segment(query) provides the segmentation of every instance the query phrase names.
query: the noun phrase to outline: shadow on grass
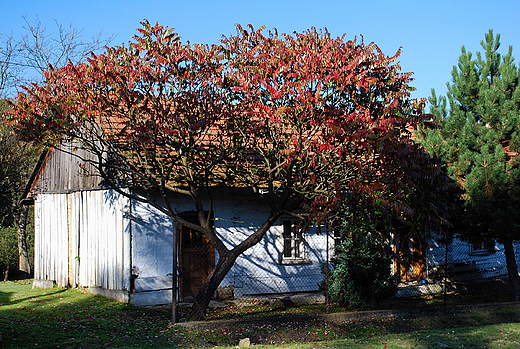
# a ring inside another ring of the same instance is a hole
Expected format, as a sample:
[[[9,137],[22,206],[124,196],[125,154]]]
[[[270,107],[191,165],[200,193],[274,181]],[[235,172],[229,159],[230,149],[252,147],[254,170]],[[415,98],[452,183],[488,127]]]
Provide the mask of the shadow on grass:
[[[328,316],[318,315],[326,313],[326,306],[322,304],[299,306],[288,306],[266,302],[252,302],[241,306],[231,303],[228,307],[209,310],[206,320],[223,320],[199,324],[193,323],[182,323],[182,327],[198,331],[211,345],[235,345],[246,334],[253,343],[290,343],[296,341],[301,343],[342,338],[358,341],[362,339],[393,338],[397,341],[402,341],[405,337],[410,345],[424,348],[443,347],[449,348],[462,346],[478,348],[486,347],[493,341],[500,340],[501,328],[513,324],[520,328],[520,303],[507,303],[508,295],[507,290],[482,289],[460,293],[440,294],[409,298],[394,298],[380,305],[378,310],[366,312],[350,311],[333,305],[329,307],[332,314],[328,321],[320,321]],[[520,347],[520,338],[517,346],[513,343],[512,347]],[[458,343],[455,347],[451,343]],[[503,303],[490,303],[494,301]]]
[[[345,338],[354,341],[386,339],[405,340],[414,345],[425,348],[438,347],[485,347],[504,334],[512,338],[519,338],[520,304],[516,303],[435,308],[394,316],[371,316],[363,318],[348,318],[341,321],[294,320],[295,316],[315,314],[318,308],[322,313],[325,305],[290,307],[279,305],[254,304],[248,309],[228,309],[228,314],[235,314],[233,323],[218,323],[221,327],[208,325],[200,332],[193,332],[170,326],[170,309],[162,310],[137,308],[75,289],[31,289],[28,283],[0,283],[0,329],[3,348],[12,348],[36,346],[47,348],[64,347],[74,348],[85,347],[152,347],[156,348],[219,345],[236,345],[241,338],[249,337],[253,343],[280,343],[326,341]],[[254,323],[247,323],[248,312],[257,312]],[[244,313],[244,318],[238,318],[239,310]],[[277,319],[265,315],[278,314]]]
[[[59,346],[68,348],[91,347],[95,348],[136,346],[141,347],[170,347],[181,343],[181,339],[171,335],[169,328],[170,318],[152,310],[140,309],[99,296],[94,296],[76,289],[32,289],[13,283],[0,285],[0,295],[2,302],[0,309],[2,348],[35,347],[54,348]]]
[[[501,339],[504,328],[511,324],[520,330],[520,325],[516,324],[520,319],[520,304],[513,303],[489,306],[448,308],[444,310],[434,309],[420,313],[391,316],[375,316],[367,318],[354,318],[343,320],[325,321],[307,320],[289,315],[284,316],[242,319],[234,321],[222,321],[203,323],[192,328],[188,322],[181,325],[198,332],[211,346],[236,345],[241,338],[248,337],[254,344],[309,343],[321,341],[333,341],[325,346],[341,348],[358,343],[380,343],[386,342],[394,344],[390,347],[444,348],[466,347],[481,348],[488,347],[491,342]],[[344,341],[333,342],[340,339]]]
[[[464,292],[451,292],[445,295],[442,293],[411,297],[394,297],[388,300],[380,302],[377,307],[371,310],[377,311],[410,310],[415,310],[434,309],[434,311],[445,308],[447,309],[456,306],[464,306],[481,305],[499,302],[509,302],[510,293],[507,288],[499,288],[486,286],[480,283],[478,287],[470,289],[466,287]],[[251,318],[264,317],[274,317],[282,315],[306,314],[311,315],[319,315],[328,313],[333,314],[346,312],[357,313],[359,310],[346,308],[333,303],[328,306],[324,304],[313,304],[293,306],[279,301],[277,303],[275,298],[266,301],[265,298],[256,300],[236,300],[229,303],[227,307],[209,309],[206,315],[206,320],[225,320],[229,319],[240,320],[246,320]],[[185,320],[186,311],[181,308],[179,318],[181,322]]]
[[[45,303],[45,299],[52,299],[57,295],[61,293],[66,292],[66,289],[52,288],[54,289],[49,289],[50,291],[45,291],[45,294],[36,296],[29,296],[22,298],[18,298],[13,296],[13,292],[8,293],[7,297],[8,301],[2,301],[3,305],[11,306],[28,301],[32,301],[32,303],[30,304]],[[4,295],[2,291],[0,291],[0,299],[4,299]]]

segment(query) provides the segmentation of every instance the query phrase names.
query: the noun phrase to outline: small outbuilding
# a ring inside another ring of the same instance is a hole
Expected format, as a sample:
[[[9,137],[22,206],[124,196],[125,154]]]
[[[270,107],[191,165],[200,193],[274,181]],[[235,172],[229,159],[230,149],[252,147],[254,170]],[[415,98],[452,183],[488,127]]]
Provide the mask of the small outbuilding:
[[[26,188],[26,200],[35,203],[35,255],[34,276],[36,285],[53,281],[61,287],[87,287],[93,292],[138,305],[155,305],[171,303],[173,274],[177,275],[176,295],[179,301],[187,300],[194,295],[215,266],[216,252],[203,235],[191,229],[177,227],[177,249],[173,248],[173,223],[171,219],[152,206],[131,199],[104,185],[102,180],[84,159],[88,159],[89,154],[72,145],[62,145],[60,149],[52,149],[42,154]],[[316,291],[323,277],[321,267],[333,250],[334,238],[323,233],[318,234],[314,231],[298,232],[295,219],[288,216],[280,219],[259,243],[240,256],[222,283],[219,292],[237,297],[241,295]],[[264,203],[262,196],[248,188],[217,187],[213,188],[214,210],[214,229],[228,246],[232,246],[257,229],[269,214],[269,206]],[[195,219],[192,203],[189,198],[172,194],[175,209],[185,220]],[[178,267],[174,272],[174,253]],[[122,187],[129,192],[133,189]]]

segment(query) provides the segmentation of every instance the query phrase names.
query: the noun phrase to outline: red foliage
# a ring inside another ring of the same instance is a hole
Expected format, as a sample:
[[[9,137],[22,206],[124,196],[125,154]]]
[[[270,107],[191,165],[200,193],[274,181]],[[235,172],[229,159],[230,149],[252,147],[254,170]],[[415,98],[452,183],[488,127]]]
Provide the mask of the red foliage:
[[[47,72],[45,85],[32,85],[18,96],[13,118],[17,131],[22,138],[54,145],[66,138],[78,137],[87,143],[102,137],[125,152],[118,152],[151,182],[154,177],[178,186],[203,185],[220,180],[239,185],[270,188],[273,192],[283,190],[299,194],[306,199],[326,195],[341,199],[341,192],[356,192],[366,198],[376,195],[399,199],[407,187],[414,187],[408,170],[413,164],[408,152],[416,150],[406,126],[417,124],[422,101],[409,99],[411,73],[400,73],[399,50],[393,57],[385,56],[375,44],[332,38],[328,32],[314,29],[291,35],[271,32],[265,37],[262,30],[237,28],[238,35],[223,38],[221,46],[212,46],[183,44],[175,32],[163,26],[144,24],[130,46],[108,48],[104,54],[90,57],[86,64],[71,65]],[[92,135],[93,129],[90,125],[97,125],[102,134]]]
[[[204,219],[204,211],[199,192],[217,184],[234,185],[268,189],[272,215],[257,232],[232,250],[239,254],[259,241],[273,222],[282,214],[306,206],[316,215],[344,209],[367,200],[395,210],[397,215],[415,216],[409,199],[440,185],[441,171],[412,141],[407,127],[417,123],[423,101],[409,99],[411,73],[401,73],[397,59],[400,52],[391,57],[384,55],[376,45],[333,37],[327,32],[314,29],[291,35],[271,32],[265,37],[262,30],[237,28],[237,35],[224,38],[219,46],[184,44],[173,30],[144,22],[138,36],[127,46],[107,48],[105,53],[91,56],[86,63],[47,71],[45,84],[28,86],[16,99],[11,123],[23,139],[56,145],[65,140],[75,139],[103,159],[95,165],[116,184],[116,179],[108,176],[109,167],[130,173],[134,185],[144,188],[168,189],[191,195],[199,212],[200,228],[223,257],[229,252]],[[424,201],[422,213],[429,212],[432,203]],[[167,213],[177,218],[165,197]]]

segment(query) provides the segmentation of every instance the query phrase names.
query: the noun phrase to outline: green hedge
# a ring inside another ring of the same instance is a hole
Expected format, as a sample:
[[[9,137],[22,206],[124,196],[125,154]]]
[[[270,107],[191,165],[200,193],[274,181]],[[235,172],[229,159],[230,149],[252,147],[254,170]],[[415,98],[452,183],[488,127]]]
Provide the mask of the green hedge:
[[[375,307],[380,300],[386,299],[395,295],[397,291],[397,287],[391,271],[391,258],[384,254],[383,250],[377,240],[367,236],[355,245],[352,240],[348,240],[336,247],[334,256],[332,260],[332,266],[329,276],[329,294],[332,300],[350,309],[356,310],[369,309]],[[327,289],[324,281],[320,286],[323,291]]]

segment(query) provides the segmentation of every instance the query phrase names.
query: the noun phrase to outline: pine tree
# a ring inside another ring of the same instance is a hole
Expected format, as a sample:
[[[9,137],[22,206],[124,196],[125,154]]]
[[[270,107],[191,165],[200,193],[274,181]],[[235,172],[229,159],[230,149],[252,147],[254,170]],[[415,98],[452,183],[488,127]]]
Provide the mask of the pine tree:
[[[456,180],[464,190],[465,214],[465,229],[461,232],[462,236],[469,240],[483,239],[494,240],[504,244],[509,278],[513,299],[518,301],[520,289],[518,271],[513,248],[513,241],[520,240],[520,168],[519,164],[520,140],[520,107],[519,68],[515,65],[511,45],[506,55],[498,53],[501,38],[490,30],[481,43],[484,53],[477,52],[476,59],[463,47],[458,64],[452,70],[452,84],[448,83],[447,104],[445,96],[437,98],[434,89],[430,98],[432,116],[442,127],[423,131],[425,148],[432,154],[446,161],[450,176]]]

